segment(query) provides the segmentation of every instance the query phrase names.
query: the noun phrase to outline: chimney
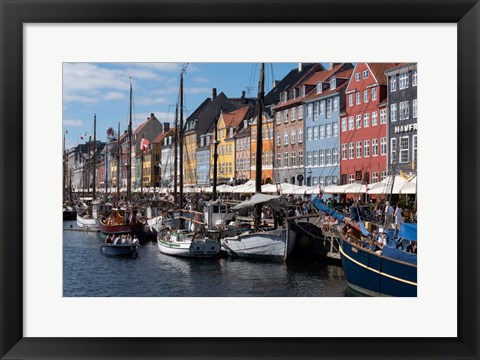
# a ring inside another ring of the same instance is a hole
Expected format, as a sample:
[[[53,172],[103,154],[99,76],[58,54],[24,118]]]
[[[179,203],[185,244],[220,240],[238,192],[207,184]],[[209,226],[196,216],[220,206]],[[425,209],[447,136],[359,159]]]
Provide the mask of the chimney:
[[[216,98],[217,94],[217,90],[218,89],[214,88],[212,90],[212,100]]]
[[[151,113],[150,117],[151,119],[155,119],[155,117],[154,113]]]
[[[272,88],[276,87],[279,83],[281,81],[277,80],[274,80],[272,86]]]
[[[300,61],[298,64],[298,72],[301,72],[302,70],[302,64]]]
[[[241,98],[244,99],[245,97],[246,91],[244,90],[243,89]]]
[[[170,123],[166,122],[163,124],[163,129],[164,133],[165,133],[170,130]]]

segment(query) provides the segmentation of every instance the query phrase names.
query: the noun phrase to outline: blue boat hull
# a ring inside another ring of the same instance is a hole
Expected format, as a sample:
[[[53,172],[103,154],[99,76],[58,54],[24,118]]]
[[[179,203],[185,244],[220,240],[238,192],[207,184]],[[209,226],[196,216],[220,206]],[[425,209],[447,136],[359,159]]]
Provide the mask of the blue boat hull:
[[[417,266],[385,257],[351,243],[341,238],[340,249],[342,264],[349,286],[355,290],[371,296],[382,296],[413,297],[417,297]]]
[[[138,245],[115,245],[109,244],[111,245],[102,245],[100,250],[102,254],[110,256],[118,256],[137,257],[138,253]]]

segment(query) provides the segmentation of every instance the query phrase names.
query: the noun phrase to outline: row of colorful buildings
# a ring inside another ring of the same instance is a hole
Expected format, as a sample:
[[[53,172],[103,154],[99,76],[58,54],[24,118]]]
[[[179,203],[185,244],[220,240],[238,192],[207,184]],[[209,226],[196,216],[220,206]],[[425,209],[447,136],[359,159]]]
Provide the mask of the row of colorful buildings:
[[[265,111],[262,115],[262,129],[257,129],[257,115],[256,98],[247,98],[244,91],[240,98],[228,98],[222,91],[218,96],[216,90],[187,118],[182,133],[167,123],[163,124],[153,114],[132,133],[132,184],[136,187],[156,187],[171,186],[174,178],[174,138],[181,133],[184,141],[183,173],[185,186],[211,186],[213,179],[213,156],[216,143],[218,158],[217,175],[219,183],[242,183],[255,178],[256,168],[257,131],[262,131],[262,182],[267,183],[290,183],[300,185],[363,183],[374,183],[382,180],[390,173],[414,173],[417,167],[417,65],[413,63],[331,63],[326,66],[319,63],[301,63],[281,80],[275,82],[271,91],[265,95]],[[126,168],[129,141],[126,131],[118,140],[112,138],[95,146],[81,144],[67,153],[69,170],[74,188],[81,189],[82,183],[88,183],[89,159],[96,147],[99,161],[96,166],[97,186],[126,186]]]

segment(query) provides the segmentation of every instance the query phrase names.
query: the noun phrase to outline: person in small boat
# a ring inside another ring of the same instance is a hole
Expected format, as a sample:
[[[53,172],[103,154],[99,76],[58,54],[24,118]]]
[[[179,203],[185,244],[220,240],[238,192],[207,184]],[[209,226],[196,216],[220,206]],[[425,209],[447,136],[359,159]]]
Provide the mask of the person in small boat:
[[[113,235],[107,235],[106,239],[105,240],[105,244],[112,244],[113,242]]]
[[[377,253],[381,253],[381,251],[386,244],[387,246],[387,238],[385,230],[382,228],[380,228],[379,231],[379,235],[377,238],[377,244],[378,250],[376,250]]]
[[[139,240],[136,234],[135,234],[133,238],[132,243],[133,245],[137,245],[139,244]]]
[[[120,245],[122,240],[121,236],[119,235],[115,238],[114,243],[114,245]]]

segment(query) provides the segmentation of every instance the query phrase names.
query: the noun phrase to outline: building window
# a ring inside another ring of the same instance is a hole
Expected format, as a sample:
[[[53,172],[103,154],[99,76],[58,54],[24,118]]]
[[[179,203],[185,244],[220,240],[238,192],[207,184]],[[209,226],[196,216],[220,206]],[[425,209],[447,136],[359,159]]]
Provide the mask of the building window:
[[[416,87],[417,85],[417,71],[415,70],[412,75],[412,87]]]
[[[331,124],[327,124],[325,125],[326,131],[326,138],[331,138],[332,136],[332,131]]]
[[[377,99],[377,88],[375,87],[373,88],[372,89],[372,101],[378,100]]]
[[[377,183],[378,181],[378,172],[372,172],[372,183]]]
[[[409,138],[408,136],[404,136],[400,138],[400,163],[408,163],[409,161]]]
[[[390,91],[392,92],[396,91],[396,77],[395,75],[390,78]]]
[[[372,156],[378,156],[378,139],[372,139]]]
[[[316,89],[317,94],[320,94],[322,91],[322,83],[318,83]]]
[[[353,173],[348,175],[349,179],[349,184],[353,184],[355,182],[354,178],[354,174]]]
[[[274,132],[273,125],[269,125],[270,140],[271,139],[275,138],[273,136]]]
[[[338,137],[339,133],[338,128],[338,124],[339,123],[335,122],[333,124],[333,137]]]
[[[307,130],[307,141],[311,141],[313,139],[312,132],[312,127],[308,127]]]
[[[314,155],[313,165],[316,166],[317,164],[318,158],[318,154],[319,152],[320,161],[318,164],[318,165],[323,166],[325,165],[325,159],[324,150],[320,150],[317,154],[317,151],[313,151]]]
[[[370,114],[366,113],[364,115],[364,127],[369,127],[370,125],[369,115]]]
[[[400,120],[405,120],[409,119],[409,101],[403,101],[405,102],[400,102],[399,107],[400,116]]]
[[[284,167],[288,167],[289,165],[289,156],[288,152],[285,152],[284,155]]]
[[[397,138],[391,138],[390,151],[390,163],[392,164],[396,163],[397,151]]]
[[[364,70],[363,73],[363,79],[367,79],[369,74],[368,71],[369,70]]]
[[[337,97],[336,96],[333,100],[333,111],[336,112],[339,110],[339,98]]]
[[[291,144],[295,144],[296,142],[296,129],[291,129]]]
[[[349,106],[352,107],[353,105],[353,93],[352,93],[348,95]]]
[[[330,99],[327,100],[327,104],[326,117],[329,118],[331,117],[332,101],[331,97]]]
[[[361,79],[360,74],[361,73],[356,73],[355,76],[355,80],[356,82],[360,81],[360,77]]]
[[[412,161],[413,161],[415,165],[417,161],[417,135],[413,135],[412,138]]]
[[[376,112],[372,112],[372,126],[374,126],[378,125],[378,119],[377,114],[379,114],[375,111]]]
[[[289,141],[288,140],[288,132],[286,129],[284,132],[284,145],[288,145]]]
[[[331,151],[332,150],[329,149],[325,150],[326,164],[327,166],[332,164],[331,159]]]
[[[333,185],[337,185],[338,183],[338,176],[332,176],[332,183]]]
[[[354,128],[354,119],[352,115],[350,118],[349,116],[348,123],[348,128],[349,130],[353,130]]]
[[[281,146],[281,138],[280,133],[277,133],[276,136],[276,144],[277,146]]]
[[[314,126],[313,129],[313,140],[318,140],[319,136],[318,138],[318,126]],[[323,129],[323,126],[320,127]]]
[[[320,103],[320,114],[323,115],[325,114],[325,102],[323,99]]]
[[[332,148],[332,164],[335,165],[339,164],[338,153],[338,148],[334,148],[333,150]]]
[[[412,108],[413,118],[417,118],[417,99],[413,99],[412,104]]]
[[[296,119],[296,107],[292,107],[294,108],[291,108],[291,121],[295,121]]]
[[[382,109],[381,111],[380,109],[380,124],[386,124],[387,120],[387,114],[386,109]]]
[[[311,118],[312,117],[313,107],[313,103],[312,105],[311,103],[307,105],[307,118]]]
[[[364,157],[366,158],[370,156],[370,147],[369,140],[364,140]]]
[[[406,74],[399,75],[399,88],[400,90],[408,88],[409,84],[409,76],[407,72]]]
[[[380,154],[382,155],[386,155],[387,153],[387,139],[388,138],[384,137],[380,139]]]
[[[296,166],[296,156],[295,152],[291,152],[291,166]]]
[[[302,143],[303,141],[303,128],[299,128],[298,131],[298,143]]]
[[[349,144],[349,159],[354,159],[354,144],[355,143],[351,142]]]
[[[365,91],[364,89],[364,95],[363,93],[364,97],[363,102],[366,103],[368,102],[368,89],[366,89]]]
[[[255,152],[252,152],[251,155],[251,164],[254,166],[256,166],[255,157]]]
[[[381,174],[380,181],[382,181],[386,179],[386,171],[381,171]]]
[[[307,151],[307,166],[311,167],[312,165],[312,153],[311,151]]]
[[[289,110],[284,110],[284,123],[288,123],[289,119]]]
[[[276,165],[277,167],[281,167],[281,154],[278,153],[276,156]]]
[[[251,139],[252,143],[254,141],[256,141],[256,135],[255,137],[256,132],[256,128],[252,127],[251,130]]]
[[[313,177],[313,185],[317,185],[318,183],[318,178],[317,177]]]
[[[303,118],[303,105],[299,105],[301,106],[298,106],[298,118],[299,120]]]
[[[342,144],[342,160],[346,160],[347,158],[347,149],[346,144]]]
[[[361,103],[361,96],[360,92],[357,92],[356,95],[356,105],[362,104]]]
[[[361,128],[361,123],[362,119],[360,114],[356,115],[356,127],[357,129]]]
[[[299,166],[303,166],[303,150],[299,150],[298,153],[298,164]]]
[[[314,120],[317,120],[319,115],[319,104],[320,103],[316,102],[314,104]]]
[[[362,154],[362,145],[361,141],[357,141],[356,144],[356,158],[361,158]]]
[[[281,114],[280,112],[276,112],[275,116],[276,120],[276,123],[279,124],[281,123]]]
[[[335,89],[336,87],[336,78],[332,78],[331,80],[330,78],[330,89]]]
[[[300,95],[301,97],[305,96],[305,88],[303,85],[300,89]]]
[[[342,118],[341,123],[342,132],[345,132],[347,129],[347,118]]]
[[[391,104],[391,112],[390,116],[391,118],[391,122],[396,122],[397,120],[397,104]]]

